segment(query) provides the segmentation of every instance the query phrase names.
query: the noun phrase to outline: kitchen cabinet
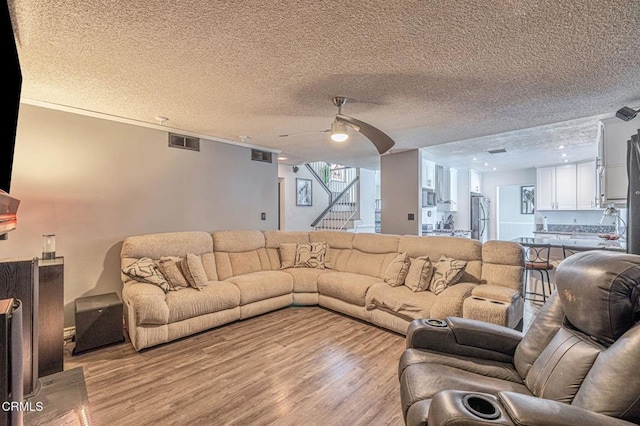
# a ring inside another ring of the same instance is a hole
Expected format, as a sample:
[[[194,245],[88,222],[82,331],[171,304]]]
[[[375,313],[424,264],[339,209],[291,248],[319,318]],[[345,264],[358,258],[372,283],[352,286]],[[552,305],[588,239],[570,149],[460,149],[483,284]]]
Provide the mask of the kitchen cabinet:
[[[445,212],[457,212],[458,190],[458,180],[457,169],[441,166],[437,166],[436,175],[436,196],[438,211]]]
[[[481,173],[475,170],[471,169],[470,171],[469,169],[469,184],[470,192],[481,193]]]
[[[422,188],[435,189],[435,171],[436,165],[434,162],[427,160],[422,160]]]
[[[587,162],[577,163],[576,168],[576,196],[577,200],[576,205],[578,210],[591,210],[597,208],[596,175],[596,160]]]
[[[576,210],[577,200],[576,182],[577,178],[576,171],[576,164],[567,164],[567,165],[539,168],[537,170],[536,188],[537,210]]]

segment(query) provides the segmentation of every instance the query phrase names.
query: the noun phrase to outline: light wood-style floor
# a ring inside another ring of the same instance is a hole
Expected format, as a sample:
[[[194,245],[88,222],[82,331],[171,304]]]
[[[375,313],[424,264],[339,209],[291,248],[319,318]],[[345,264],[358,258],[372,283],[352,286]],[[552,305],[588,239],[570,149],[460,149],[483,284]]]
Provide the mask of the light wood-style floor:
[[[184,339],[137,353],[128,341],[76,356],[65,355],[65,370],[81,366],[84,370],[93,424],[104,425],[402,425],[397,369],[398,361],[405,347],[405,340],[403,336],[319,307],[292,307],[221,327]]]
[[[291,307],[231,324],[137,353],[129,341],[75,356],[71,355],[72,343],[65,352],[65,370],[83,366],[89,400],[91,419],[94,425],[327,425],[403,425],[399,398],[398,361],[405,348],[405,337],[320,307]],[[539,309],[539,304],[525,302],[524,317],[525,332]]]

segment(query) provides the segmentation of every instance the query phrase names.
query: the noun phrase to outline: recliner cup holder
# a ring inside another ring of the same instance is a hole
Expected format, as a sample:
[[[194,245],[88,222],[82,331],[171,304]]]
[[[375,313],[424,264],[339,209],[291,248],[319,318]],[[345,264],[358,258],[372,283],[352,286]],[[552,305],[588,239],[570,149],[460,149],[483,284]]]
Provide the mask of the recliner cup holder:
[[[484,420],[494,420],[499,418],[501,414],[500,410],[494,402],[484,396],[475,394],[468,394],[463,397],[462,401],[465,408],[472,414]]]
[[[447,325],[446,321],[438,319],[427,319],[426,318],[425,323],[430,326],[444,328],[442,327],[447,327]]]

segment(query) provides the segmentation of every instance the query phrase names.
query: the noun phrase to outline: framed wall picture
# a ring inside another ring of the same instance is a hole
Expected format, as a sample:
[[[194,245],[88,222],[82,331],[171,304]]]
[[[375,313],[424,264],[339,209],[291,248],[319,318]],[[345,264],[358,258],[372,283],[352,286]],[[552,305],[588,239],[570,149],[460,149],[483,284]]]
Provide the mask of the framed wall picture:
[[[296,206],[312,206],[312,179],[296,178]]]
[[[534,214],[535,208],[535,199],[534,188],[533,184],[528,186],[521,186],[521,214]]]

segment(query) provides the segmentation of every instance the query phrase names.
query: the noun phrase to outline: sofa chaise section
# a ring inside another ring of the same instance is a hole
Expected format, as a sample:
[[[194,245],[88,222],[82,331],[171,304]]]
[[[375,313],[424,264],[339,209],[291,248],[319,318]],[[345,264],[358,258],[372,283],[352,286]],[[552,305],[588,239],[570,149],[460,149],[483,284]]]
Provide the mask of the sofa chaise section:
[[[194,254],[200,257],[209,282],[202,289],[186,288],[165,293],[161,288],[155,285],[135,280],[124,274],[121,275],[123,283],[122,296],[125,308],[125,320],[130,339],[136,350],[164,343],[236,320],[240,319],[240,292],[237,286],[232,283],[218,280],[211,236],[205,232],[171,232],[127,237],[124,241],[121,253],[121,268],[123,269],[143,258],[150,258],[157,261],[164,257],[184,258],[188,254]]]

